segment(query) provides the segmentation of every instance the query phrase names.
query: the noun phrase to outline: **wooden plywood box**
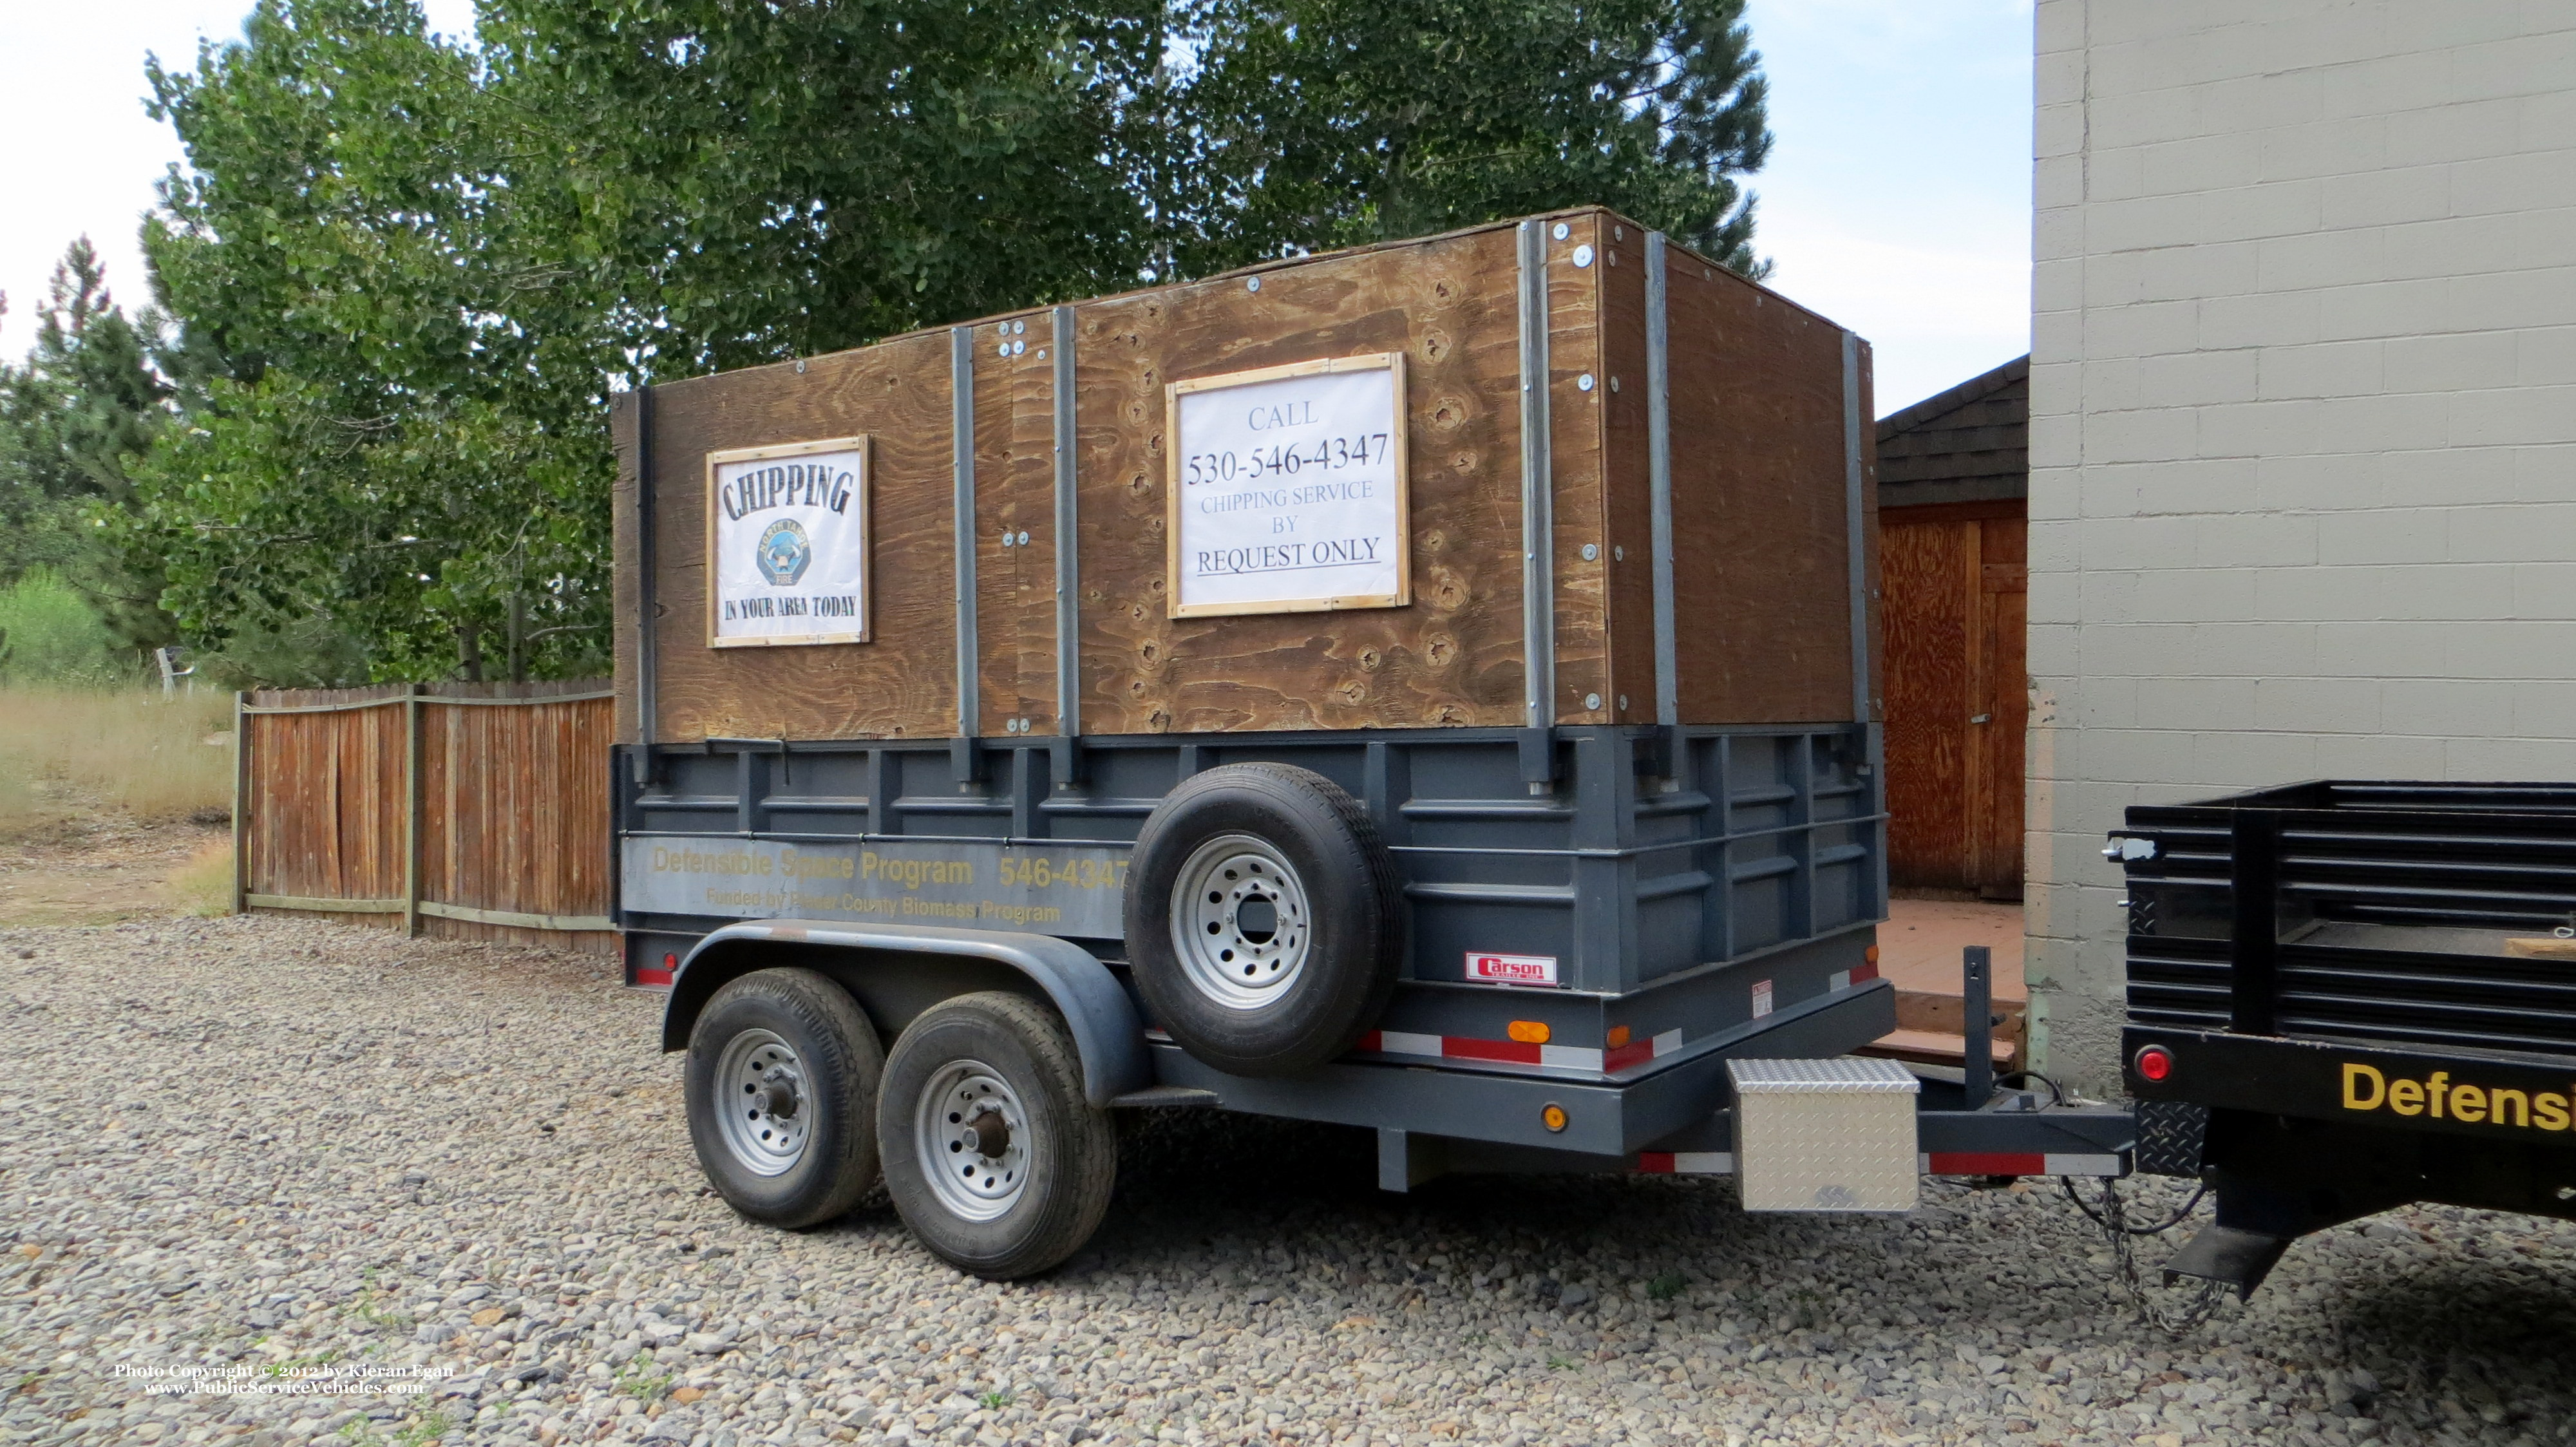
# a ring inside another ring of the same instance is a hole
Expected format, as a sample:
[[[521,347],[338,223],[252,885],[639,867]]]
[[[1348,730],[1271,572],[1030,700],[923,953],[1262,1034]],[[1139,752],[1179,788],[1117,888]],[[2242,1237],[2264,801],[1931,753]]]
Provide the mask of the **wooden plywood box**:
[[[616,657],[623,739],[832,739],[1474,726],[1816,723],[1872,717],[1870,579],[1875,577],[1868,347],[1846,331],[1610,213],[1591,208],[911,334],[854,351],[667,384],[620,402]],[[864,581],[808,602],[789,597],[831,571],[827,537],[865,538]],[[811,624],[764,622],[766,646],[715,646],[729,609],[828,611]],[[1326,417],[1301,433],[1300,396],[1257,391],[1278,377],[1333,379]],[[1298,441],[1272,452],[1251,406],[1183,411],[1191,397],[1262,401]],[[743,481],[742,469],[817,443],[833,476],[780,472]],[[711,592],[710,548],[760,549],[724,586]],[[1231,518],[1210,498],[1305,499],[1329,500]],[[868,511],[859,527],[811,510],[846,492]],[[784,497],[783,522],[731,511]]]

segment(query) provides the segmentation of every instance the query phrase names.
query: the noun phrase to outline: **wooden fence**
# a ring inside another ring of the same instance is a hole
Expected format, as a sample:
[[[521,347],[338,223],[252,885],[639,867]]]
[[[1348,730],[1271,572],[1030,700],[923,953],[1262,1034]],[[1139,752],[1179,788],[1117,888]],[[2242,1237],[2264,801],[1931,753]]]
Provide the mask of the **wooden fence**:
[[[235,812],[235,910],[293,910],[440,936],[531,943],[613,954],[609,773],[613,696],[605,680],[556,683],[391,685],[355,689],[264,691],[240,695]]]

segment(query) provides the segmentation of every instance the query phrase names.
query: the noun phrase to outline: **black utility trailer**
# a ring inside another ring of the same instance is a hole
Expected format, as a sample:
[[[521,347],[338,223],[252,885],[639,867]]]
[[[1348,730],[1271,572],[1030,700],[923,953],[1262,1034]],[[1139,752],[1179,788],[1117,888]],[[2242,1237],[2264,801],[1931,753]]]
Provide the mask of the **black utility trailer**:
[[[2167,1270],[2253,1290],[2296,1237],[2418,1200],[2576,1219],[2576,785],[2323,781],[2181,805],[2131,807],[2105,854],[2126,868],[2128,929],[2127,1085],[2139,1103],[2141,1169],[2205,1177],[2216,1196],[2216,1220],[2183,1248]]]

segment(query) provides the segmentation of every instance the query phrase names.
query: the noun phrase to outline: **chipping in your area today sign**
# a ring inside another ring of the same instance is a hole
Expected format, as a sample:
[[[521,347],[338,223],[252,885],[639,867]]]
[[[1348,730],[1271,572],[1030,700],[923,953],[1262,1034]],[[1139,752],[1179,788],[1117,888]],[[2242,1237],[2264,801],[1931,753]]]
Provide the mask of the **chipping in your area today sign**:
[[[710,640],[714,647],[867,642],[870,569],[868,437],[858,436],[710,453],[707,458],[709,496]]]
[[[1411,602],[1403,354],[1399,352],[1335,358],[1174,382],[1167,386],[1167,433],[1178,440],[1171,453],[1168,600],[1172,618],[1400,606]]]

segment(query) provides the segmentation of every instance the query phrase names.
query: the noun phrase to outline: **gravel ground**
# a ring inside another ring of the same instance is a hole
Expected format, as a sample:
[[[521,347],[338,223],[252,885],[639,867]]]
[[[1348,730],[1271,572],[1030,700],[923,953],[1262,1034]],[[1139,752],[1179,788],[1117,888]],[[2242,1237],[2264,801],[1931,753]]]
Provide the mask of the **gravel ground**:
[[[55,1443],[777,1443],[1486,1443],[2009,1442],[2576,1442],[2576,1228],[2427,1208],[2302,1242],[2257,1299],[2178,1336],[2141,1321],[2098,1237],[2056,1191],[1936,1188],[1911,1219],[1818,1220],[1741,1215],[1724,1180],[1458,1179],[1398,1199],[1373,1192],[1364,1136],[1190,1113],[1130,1122],[1120,1200],[1100,1238],[1052,1277],[1004,1287],[962,1279],[912,1244],[883,1203],[801,1236],[744,1225],[701,1189],[680,1114],[678,1061],[652,1052],[657,999],[617,989],[600,962],[269,918],[0,933],[0,971],[18,1027],[0,1092],[0,1347],[10,1374],[0,1440]]]

